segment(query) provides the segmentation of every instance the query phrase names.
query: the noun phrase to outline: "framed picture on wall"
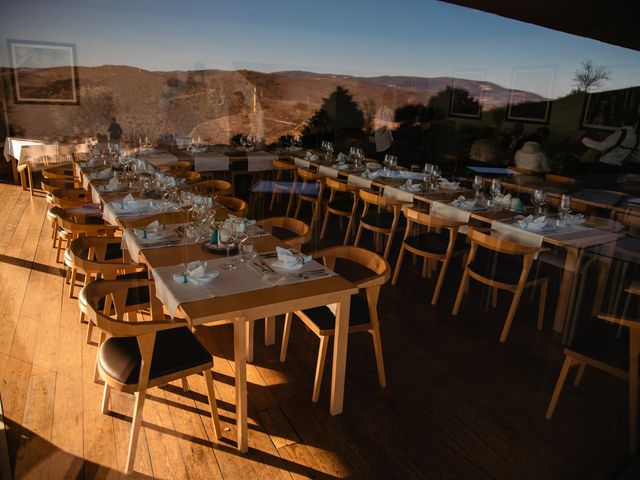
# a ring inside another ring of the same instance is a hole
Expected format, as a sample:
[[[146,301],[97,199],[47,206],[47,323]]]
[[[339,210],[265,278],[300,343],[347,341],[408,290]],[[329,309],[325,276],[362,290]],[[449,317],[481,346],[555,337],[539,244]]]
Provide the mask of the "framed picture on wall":
[[[640,112],[640,87],[635,87],[631,88],[621,89],[586,94],[580,128],[585,129],[591,129],[614,130],[618,127],[618,122],[622,119],[624,114],[629,111]]]
[[[79,103],[79,91],[76,58],[76,46],[72,44],[16,40],[7,40],[11,70],[14,103],[63,104],[75,105]]]
[[[550,118],[552,102],[550,99],[553,95],[555,68],[517,68],[512,71],[511,89],[509,95],[509,101],[507,109],[507,120],[528,123],[548,124]]]
[[[477,71],[461,71],[455,72],[453,81],[451,87],[451,94],[449,115],[455,117],[479,119],[482,113],[482,99],[484,91],[486,78],[486,71],[481,70]]]

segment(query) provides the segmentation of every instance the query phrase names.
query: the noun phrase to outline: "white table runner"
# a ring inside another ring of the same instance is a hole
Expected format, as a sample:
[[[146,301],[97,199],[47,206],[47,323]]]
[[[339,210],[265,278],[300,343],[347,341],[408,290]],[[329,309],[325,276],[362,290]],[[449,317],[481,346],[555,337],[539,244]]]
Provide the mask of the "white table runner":
[[[248,172],[269,171],[273,169],[273,161],[278,159],[278,156],[267,152],[261,151],[254,152],[248,152],[247,156],[248,158]]]
[[[318,170],[320,174],[324,176],[333,178],[337,178],[340,171],[336,169],[328,166],[319,166]]]
[[[372,180],[368,179],[365,178],[359,175],[350,174],[352,175],[348,175],[347,182],[349,184],[355,185],[359,187],[369,189],[371,188]]]
[[[186,269],[184,265],[178,265],[154,268],[150,271],[155,281],[156,296],[168,309],[169,313],[174,316],[180,304],[268,288],[313,280],[329,276],[336,275],[328,270],[329,275],[304,279],[291,278],[288,271],[275,274],[262,274],[249,262],[239,262],[236,270],[222,270],[221,265],[227,263],[226,257],[207,261],[207,271],[219,270],[220,275],[207,285],[197,285],[193,283],[178,283],[173,278],[173,274],[182,274]],[[294,273],[299,273],[324,267],[318,262],[312,260]],[[274,261],[265,260],[266,264]]]
[[[414,194],[410,192],[405,191],[395,187],[389,186],[385,186],[383,192],[383,197],[389,198],[409,203],[414,203]]]
[[[199,153],[193,154],[194,162],[194,169],[196,172],[217,171],[225,171],[229,170],[229,157],[217,152],[207,152],[205,153]]]

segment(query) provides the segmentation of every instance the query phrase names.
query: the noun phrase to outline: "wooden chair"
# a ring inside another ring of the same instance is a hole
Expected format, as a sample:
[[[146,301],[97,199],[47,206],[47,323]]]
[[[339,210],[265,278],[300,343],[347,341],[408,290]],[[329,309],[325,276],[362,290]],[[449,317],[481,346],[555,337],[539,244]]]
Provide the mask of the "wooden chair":
[[[613,314],[599,314],[595,320],[588,317],[579,319],[574,329],[570,343],[564,349],[565,358],[545,415],[546,420],[551,420],[570,369],[574,366],[579,366],[573,386],[579,386],[587,366],[593,367],[629,382],[629,455],[636,455],[637,437],[638,361],[640,354],[640,322],[638,316],[628,317],[624,311],[622,316]],[[640,283],[635,283],[625,290],[629,296],[640,296]]]
[[[311,229],[309,225],[298,219],[287,217],[272,217],[258,221],[257,225],[264,229],[268,233],[272,234],[281,240],[289,246],[300,250],[304,244],[310,241],[311,237]]]
[[[51,193],[55,190],[62,189],[72,189],[79,188],[79,184],[71,179],[49,178],[51,179],[43,178],[41,182],[42,191],[43,190],[47,193]]]
[[[405,207],[403,211],[407,221],[405,233],[392,280],[392,285],[396,284],[402,264],[405,252],[406,251],[424,258],[423,278],[427,272],[428,261],[443,262],[431,301],[431,305],[436,305],[440,294],[448,266],[452,257],[467,254],[469,247],[463,238],[458,237],[459,228],[466,223],[451,220],[427,214],[414,208]],[[416,227],[420,229],[420,226],[427,227],[427,233],[416,232]]]
[[[134,394],[135,402],[125,473],[130,474],[133,468],[147,389],[183,378],[183,386],[187,386],[186,377],[203,372],[206,383],[211,417],[216,439],[222,438],[212,377],[213,357],[197,339],[185,322],[177,320],[156,320],[136,322],[123,322],[124,306],[129,289],[149,285],[150,281],[138,280],[95,281],[82,289],[81,296],[87,306],[90,320],[98,326],[102,336],[110,336],[100,344],[98,351],[98,371],[105,383],[101,412],[108,414],[111,389]],[[116,312],[113,316],[104,313],[99,305],[100,301],[109,296]]]
[[[60,254],[62,250],[62,241],[66,242],[65,248],[67,248],[73,239],[83,236],[113,236],[114,232],[118,230],[119,227],[107,224],[100,218],[92,217],[86,217],[82,215],[76,215],[70,212],[69,209],[65,209],[57,218],[58,225],[57,236],[57,250],[56,261],[60,262]],[[74,276],[72,270],[70,275]]]
[[[400,217],[401,208],[406,202],[385,197],[375,192],[369,190],[361,189],[357,192],[364,205],[354,244],[354,246],[358,246],[364,229],[374,232],[374,242],[378,251],[380,246],[379,235],[384,235],[388,236],[383,258],[387,260]]]
[[[555,174],[545,173],[545,179],[554,182],[565,184],[571,186],[575,186],[579,184],[579,181],[575,178],[563,176]]]
[[[187,161],[178,161],[173,164],[169,165],[168,168],[169,172],[189,171],[193,169],[193,166],[191,162]]]
[[[82,237],[72,240],[65,253],[65,264],[74,271],[78,271],[84,274],[84,286],[97,279],[112,280],[119,278],[127,278],[126,275],[139,272],[143,274],[143,278],[147,278],[148,274],[143,269],[143,265],[125,261],[120,238],[106,237]],[[125,311],[131,314],[130,320],[135,320],[135,312],[149,306],[149,297],[148,290],[144,287],[140,289],[132,289],[125,306]],[[89,322],[89,327],[87,331],[87,344],[91,339],[93,324]],[[81,307],[80,322],[85,318],[85,312]],[[75,284],[75,276],[71,281],[72,289]]]
[[[50,166],[42,169],[41,173],[44,178],[49,179],[62,179],[74,181],[75,177],[72,169],[72,165],[62,165]]]
[[[219,179],[212,179],[198,182],[190,184],[190,188],[192,188],[198,191],[203,194],[213,194],[221,196],[227,195],[231,194],[233,188],[231,183],[227,181]]]
[[[184,179],[187,184],[192,184],[201,181],[201,174],[198,172],[182,170],[176,171],[170,174],[177,179]]]
[[[245,217],[248,213],[249,206],[247,202],[241,199],[233,197],[227,196],[222,196],[216,200],[229,210],[231,214],[241,217]]]
[[[303,168],[298,168],[296,172],[296,178],[293,185],[292,192],[287,209],[286,216],[289,217],[295,200],[296,206],[293,218],[297,218],[300,213],[303,202],[310,203],[312,213],[310,223],[312,229],[314,225],[320,208],[324,190],[324,177],[317,173]]]
[[[76,188],[74,189],[57,189],[52,191],[50,195],[53,204],[65,208],[80,207],[92,203],[92,196],[87,190],[80,188]]]
[[[513,293],[513,299],[500,336],[500,342],[504,343],[507,338],[521,297],[525,288],[540,285],[540,299],[537,323],[537,329],[541,330],[543,325],[545,304],[548,285],[548,277],[533,278],[530,274],[535,255],[540,252],[540,248],[526,246],[483,233],[473,228],[468,228],[467,237],[471,244],[470,254],[468,258],[452,312],[453,315],[458,315],[463,295],[467,288],[467,284],[470,278],[478,281],[492,288],[492,303],[495,308],[497,301],[497,290],[505,290]],[[489,255],[478,255],[480,247],[483,252]]]
[[[323,257],[325,266],[334,270],[336,263],[336,259],[347,260],[360,265],[373,273],[364,278],[354,279],[348,279],[359,287],[360,292],[351,298],[349,322],[349,333],[368,332],[372,335],[380,387],[386,387],[386,382],[377,308],[380,290],[381,286],[388,281],[390,274],[390,267],[387,261],[375,253],[362,248],[350,246],[337,246],[313,253],[317,257]],[[310,330],[320,338],[320,345],[312,398],[313,402],[318,402],[329,339],[335,334],[335,315],[328,306],[324,306],[291,312],[286,315],[280,358],[281,363],[285,361],[293,315],[301,319]]]
[[[345,217],[349,219],[343,245],[347,245],[354,225],[354,220],[358,206],[358,197],[357,193],[358,187],[339,180],[327,177],[325,180],[325,185],[330,191],[329,198],[326,204],[326,209],[320,239],[323,239],[328,225],[329,217],[331,214],[339,216],[341,219]]]
[[[275,174],[272,184],[272,194],[269,208],[270,212],[274,207],[280,194],[285,194],[292,195],[292,187],[293,185],[295,172],[297,168],[294,164],[281,160],[273,160],[273,167]]]

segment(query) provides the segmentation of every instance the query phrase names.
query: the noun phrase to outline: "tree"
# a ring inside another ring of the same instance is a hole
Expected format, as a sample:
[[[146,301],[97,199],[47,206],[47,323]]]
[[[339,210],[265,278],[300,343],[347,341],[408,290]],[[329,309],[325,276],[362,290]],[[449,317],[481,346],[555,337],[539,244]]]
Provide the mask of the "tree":
[[[611,72],[606,66],[595,66],[590,58],[582,61],[581,65],[575,72],[573,80],[575,88],[575,91],[587,93],[591,90],[599,87],[606,81],[610,79]]]

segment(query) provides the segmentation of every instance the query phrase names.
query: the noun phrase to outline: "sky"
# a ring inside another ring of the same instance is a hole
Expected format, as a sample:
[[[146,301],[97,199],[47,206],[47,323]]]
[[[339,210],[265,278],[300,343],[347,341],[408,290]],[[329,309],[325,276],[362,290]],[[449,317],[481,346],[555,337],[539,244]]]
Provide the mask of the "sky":
[[[265,72],[297,70],[360,76],[401,75],[429,77],[450,76],[490,81],[508,88],[525,89],[553,99],[570,92],[574,73],[583,59],[590,58],[597,65],[605,65],[612,73],[611,80],[604,85],[605,90],[640,85],[640,52],[433,0],[402,0],[379,2],[368,0],[325,0],[321,2],[250,0],[99,0],[3,0],[0,28],[2,43],[0,58],[4,66],[10,65],[6,39],[70,43],[76,45],[78,65],[86,66],[110,64],[129,65],[151,70],[230,69],[246,68]]]

